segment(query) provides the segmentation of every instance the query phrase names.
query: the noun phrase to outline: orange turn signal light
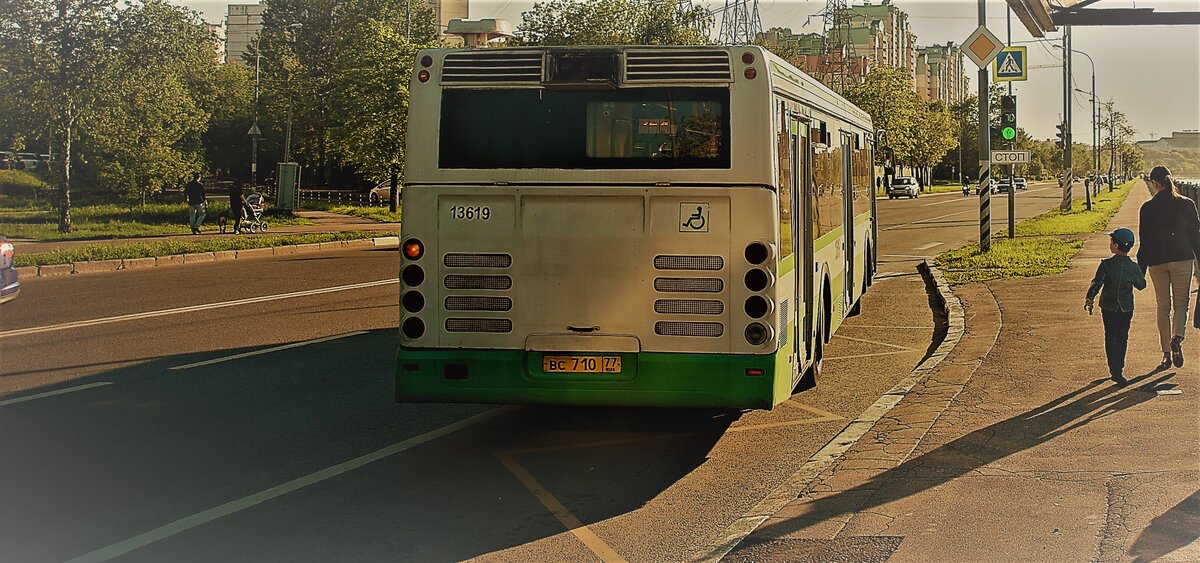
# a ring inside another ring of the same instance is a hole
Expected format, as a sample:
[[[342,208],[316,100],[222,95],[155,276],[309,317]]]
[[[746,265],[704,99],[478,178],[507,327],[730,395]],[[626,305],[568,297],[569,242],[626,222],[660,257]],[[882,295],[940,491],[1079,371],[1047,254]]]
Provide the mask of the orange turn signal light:
[[[428,82],[431,76],[429,70],[421,70],[418,74],[418,80],[423,83]]]
[[[409,239],[403,244],[402,249],[404,256],[410,260],[417,260],[422,257],[424,252],[423,245],[418,239]]]

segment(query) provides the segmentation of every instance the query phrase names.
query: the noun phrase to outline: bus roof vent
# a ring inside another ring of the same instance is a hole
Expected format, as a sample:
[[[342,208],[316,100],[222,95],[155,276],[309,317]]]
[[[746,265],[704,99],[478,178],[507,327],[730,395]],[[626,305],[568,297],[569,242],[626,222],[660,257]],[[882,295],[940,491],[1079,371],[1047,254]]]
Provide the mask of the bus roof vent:
[[[728,52],[717,50],[628,50],[626,54],[626,82],[716,81],[728,82],[732,80],[730,59]]]
[[[447,54],[443,63],[442,82],[449,84],[532,83],[540,83],[543,76],[543,54],[539,51],[517,51],[486,50],[482,51],[462,52]]]

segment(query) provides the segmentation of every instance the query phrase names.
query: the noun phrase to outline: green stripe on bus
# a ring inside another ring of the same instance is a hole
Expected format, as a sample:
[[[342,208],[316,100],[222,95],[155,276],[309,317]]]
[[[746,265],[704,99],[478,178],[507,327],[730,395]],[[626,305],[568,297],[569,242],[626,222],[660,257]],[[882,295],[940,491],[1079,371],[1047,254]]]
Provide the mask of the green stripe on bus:
[[[398,353],[396,379],[396,402],[432,403],[457,402],[475,403],[751,408],[770,409],[776,402],[776,353],[757,355],[675,353],[601,353],[597,352],[549,353],[513,350],[403,349]],[[622,372],[618,374],[558,374],[541,372],[545,355],[564,356],[621,356]],[[747,370],[761,370],[762,375],[749,375]],[[779,374],[790,383],[790,373]]]

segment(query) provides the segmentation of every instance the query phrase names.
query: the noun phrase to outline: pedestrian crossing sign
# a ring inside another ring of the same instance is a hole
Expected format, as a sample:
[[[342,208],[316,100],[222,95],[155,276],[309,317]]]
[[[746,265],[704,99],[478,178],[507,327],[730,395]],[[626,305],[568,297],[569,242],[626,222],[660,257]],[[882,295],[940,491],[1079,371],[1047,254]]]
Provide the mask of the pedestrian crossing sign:
[[[996,56],[992,63],[992,74],[994,82],[1026,81],[1028,76],[1027,48],[1023,46],[1009,46],[1003,48],[1001,52]]]

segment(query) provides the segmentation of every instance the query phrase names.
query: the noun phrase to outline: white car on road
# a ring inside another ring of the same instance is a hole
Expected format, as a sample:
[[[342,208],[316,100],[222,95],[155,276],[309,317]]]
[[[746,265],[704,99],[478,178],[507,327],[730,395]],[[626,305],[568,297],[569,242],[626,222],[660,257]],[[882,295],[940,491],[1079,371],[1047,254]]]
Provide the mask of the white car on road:
[[[919,198],[920,186],[916,179],[912,177],[899,176],[894,178],[892,182],[887,189],[887,194],[890,200],[902,196],[912,198]]]

